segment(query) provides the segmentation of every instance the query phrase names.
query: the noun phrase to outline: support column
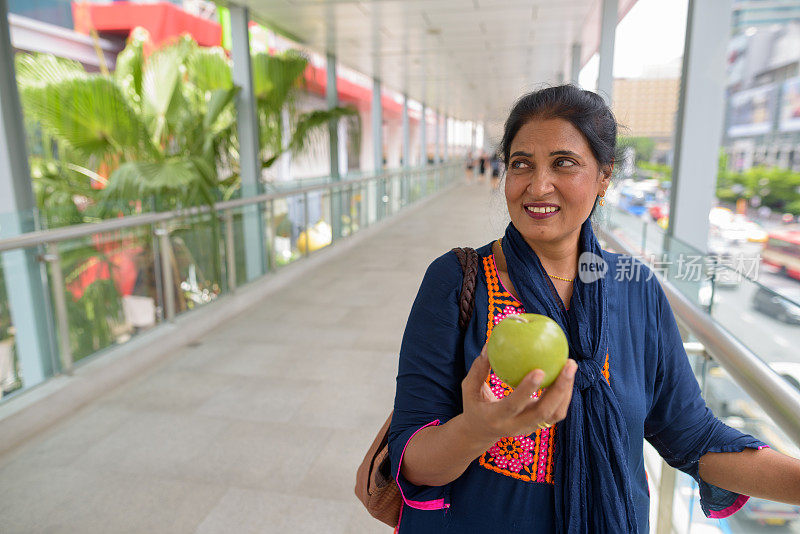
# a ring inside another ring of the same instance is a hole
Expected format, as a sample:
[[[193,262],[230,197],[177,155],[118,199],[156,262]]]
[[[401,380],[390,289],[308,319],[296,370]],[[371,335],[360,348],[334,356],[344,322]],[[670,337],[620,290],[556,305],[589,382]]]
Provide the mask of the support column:
[[[230,15],[233,69],[233,81],[240,89],[235,100],[237,115],[237,126],[238,130],[242,197],[256,196],[264,191],[261,182],[261,165],[259,133],[254,92],[248,26],[250,9],[230,3]],[[246,275],[249,282],[264,274],[266,257],[264,243],[263,208],[259,205],[250,205],[242,209]]]
[[[477,126],[474,121],[470,121],[470,150],[473,154],[476,148],[477,130]],[[474,153],[473,156],[474,158]]]
[[[617,16],[618,0],[603,0],[602,8],[601,35],[599,50],[599,67],[597,88],[598,92],[604,99],[606,104],[610,106],[613,101],[613,66],[615,39],[615,35],[617,23]]]
[[[0,239],[38,230],[36,206],[27,159],[28,153],[14,67],[14,52],[10,42],[7,5],[6,0],[0,0]],[[26,249],[2,253],[2,270],[10,311],[11,321],[15,329],[16,351],[25,387],[29,387],[37,384],[59,371],[50,312],[48,291],[44,282],[44,268],[37,259],[38,249]]]
[[[380,175],[383,171],[383,119],[381,81],[377,78],[373,78],[372,110],[372,123],[373,157],[375,174]],[[386,194],[385,187],[383,183],[379,181],[376,188],[375,202],[377,217],[379,220],[385,216],[385,204],[383,199]]]
[[[373,150],[374,168],[376,173],[380,173],[383,169],[383,120],[381,90],[381,81],[377,78],[373,78],[372,119]]]
[[[276,172],[278,181],[285,181],[291,179],[291,171],[292,153],[288,150],[291,136],[290,117],[288,107],[284,106],[281,111],[281,121],[280,125],[281,131],[281,144],[284,151],[274,165],[278,168]]]
[[[449,149],[448,142],[449,134],[448,136],[449,130],[449,119],[445,114],[444,118],[443,143],[443,162],[449,160]]]
[[[422,109],[420,129],[421,150],[420,163],[422,167],[427,166],[428,161],[427,156],[427,107],[423,102]]]
[[[339,129],[338,120],[331,120],[328,125],[329,139],[329,171],[332,182],[340,181],[339,164],[338,158],[339,154],[339,144],[338,139]],[[336,56],[332,53],[328,51],[327,55],[326,72],[327,76],[326,91],[326,101],[328,109],[332,109],[338,106],[338,91],[336,67]],[[331,204],[331,219],[332,233],[334,238],[341,237],[342,223],[341,219],[343,211],[340,193],[332,193]]]
[[[410,154],[411,154],[410,137],[410,126],[408,110],[408,96],[404,95],[402,114],[402,147],[403,167],[407,168],[411,167]]]
[[[689,0],[687,24],[675,138],[675,156],[672,180],[668,234],[690,244],[701,251],[706,252],[708,231],[708,214],[712,206],[715,193],[719,149],[722,136],[724,109],[726,51],[730,30],[732,11],[732,0],[719,0],[712,2],[701,0]]]
[[[579,76],[581,68],[581,56],[582,50],[581,43],[574,43],[571,48],[570,78],[570,82],[575,85],[579,85]]]
[[[329,110],[338,107],[338,91],[336,67],[336,56],[328,51],[327,55],[326,72],[327,76],[326,93],[326,103]],[[340,180],[338,158],[339,151],[338,144],[338,120],[331,120],[328,125],[330,154],[330,174],[333,181]]]
[[[437,164],[441,163],[442,160],[441,155],[441,115],[438,111],[435,114],[435,151],[434,162]]]
[[[410,126],[408,108],[408,95],[404,93],[402,112],[402,158],[403,162],[402,167],[406,170],[411,168],[411,143]],[[401,205],[406,205],[409,201],[409,181],[410,177],[409,173],[404,172],[401,182]]]

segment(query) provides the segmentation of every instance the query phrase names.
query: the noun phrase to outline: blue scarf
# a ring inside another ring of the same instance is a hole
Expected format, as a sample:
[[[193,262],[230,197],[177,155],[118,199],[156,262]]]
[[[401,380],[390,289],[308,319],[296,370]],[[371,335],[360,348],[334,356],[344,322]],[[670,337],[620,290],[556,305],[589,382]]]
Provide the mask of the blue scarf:
[[[556,321],[566,333],[569,344],[569,357],[579,362],[574,388],[566,419],[556,426],[555,449],[555,523],[559,534],[637,532],[637,526],[626,456],[628,441],[627,429],[615,394],[601,373],[607,352],[608,320],[607,286],[604,277],[586,284],[576,276],[570,307],[567,311],[536,254],[525,241],[517,229],[510,223],[501,242],[509,276],[527,313],[546,315]],[[579,252],[591,252],[602,259],[602,251],[591,226],[589,218],[582,225],[579,240]]]

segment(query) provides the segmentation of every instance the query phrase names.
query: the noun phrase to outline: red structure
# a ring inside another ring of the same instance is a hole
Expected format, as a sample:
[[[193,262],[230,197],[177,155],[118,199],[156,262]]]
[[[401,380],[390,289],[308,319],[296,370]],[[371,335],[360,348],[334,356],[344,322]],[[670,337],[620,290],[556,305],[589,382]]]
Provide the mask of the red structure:
[[[177,6],[166,2],[150,4],[142,4],[130,2],[116,2],[109,4],[95,4],[84,2],[72,2],[72,9],[76,32],[88,34],[92,28],[101,34],[114,34],[127,37],[134,28],[140,26],[148,30],[154,46],[158,46],[176,36],[186,33],[190,34],[201,46],[220,46],[222,41],[222,27],[218,23],[189,14]],[[362,110],[370,109],[372,101],[372,88],[362,86],[339,76],[337,80],[339,101],[343,104],[350,104]],[[304,75],[307,90],[311,93],[325,96],[327,81],[325,69],[309,64]],[[384,117],[399,118],[402,112],[402,105],[389,96],[382,95]]]
[[[159,45],[174,36],[189,33],[201,46],[217,46],[221,44],[222,28],[218,23],[189,14],[177,6],[166,2],[150,4],[141,4],[130,2],[116,2],[109,4],[97,4],[81,2],[72,2],[72,12],[76,32],[88,34],[93,27],[98,32],[127,36],[135,27],[140,26],[148,30],[155,45]]]

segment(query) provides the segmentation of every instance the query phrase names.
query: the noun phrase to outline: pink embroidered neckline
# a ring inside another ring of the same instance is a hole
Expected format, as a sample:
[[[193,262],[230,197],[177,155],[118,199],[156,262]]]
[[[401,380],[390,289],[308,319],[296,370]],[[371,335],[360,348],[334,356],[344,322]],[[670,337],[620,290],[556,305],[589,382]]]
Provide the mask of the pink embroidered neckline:
[[[492,262],[494,268],[495,274],[500,285],[504,290],[504,291],[508,293],[514,301],[522,305],[522,303],[516,298],[512,292],[508,290],[504,284],[500,276],[499,275],[499,271],[496,264],[495,256],[492,252],[491,256]],[[570,309],[565,306],[566,311]]]

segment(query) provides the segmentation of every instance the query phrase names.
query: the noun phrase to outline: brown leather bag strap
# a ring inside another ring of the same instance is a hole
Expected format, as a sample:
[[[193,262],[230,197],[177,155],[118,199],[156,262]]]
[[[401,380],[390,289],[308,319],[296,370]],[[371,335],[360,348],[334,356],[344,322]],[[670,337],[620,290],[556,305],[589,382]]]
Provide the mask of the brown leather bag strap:
[[[470,320],[474,308],[475,294],[475,290],[480,259],[476,251],[473,248],[466,247],[452,249],[458,258],[464,274],[460,296],[459,311],[459,329],[464,332]]]

